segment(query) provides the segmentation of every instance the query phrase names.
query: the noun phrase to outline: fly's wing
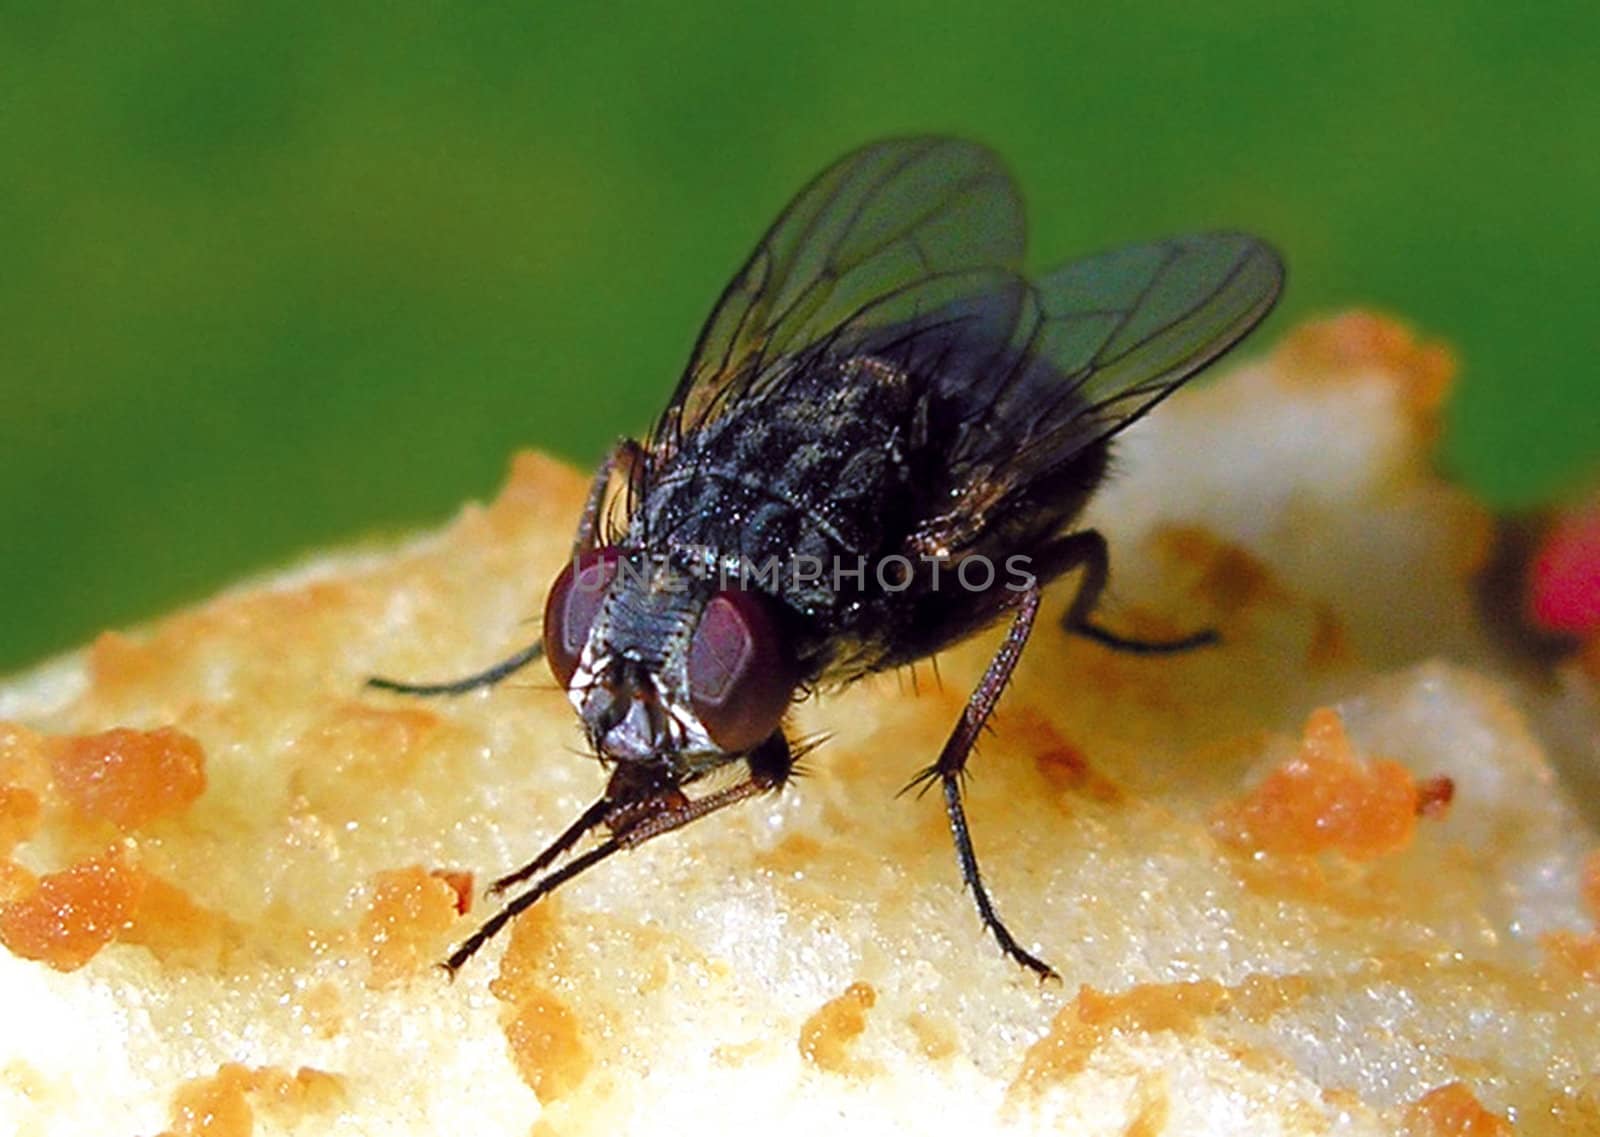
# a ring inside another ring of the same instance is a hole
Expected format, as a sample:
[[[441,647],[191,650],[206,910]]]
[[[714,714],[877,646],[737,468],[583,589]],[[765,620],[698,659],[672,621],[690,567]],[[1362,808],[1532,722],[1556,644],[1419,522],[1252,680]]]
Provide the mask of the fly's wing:
[[[850,153],[818,176],[789,204],[726,289],[701,332],[688,367],[651,435],[651,448],[660,457],[673,451],[682,437],[742,399],[769,395],[792,363],[852,327],[880,326],[896,312],[928,311],[925,285],[945,278],[966,280],[979,270],[1013,272],[1022,257],[1025,235],[1022,205],[1014,182],[993,152],[971,143],[939,136],[886,140]],[[928,295],[953,295],[971,286],[935,288]],[[908,307],[896,301],[911,294],[922,296]]]
[[[853,374],[846,366],[817,370],[829,360],[877,357],[913,382],[918,396],[909,455],[938,515],[922,518],[918,538],[953,555],[1064,523],[1082,502],[1073,462],[1127,426],[1237,342],[1268,313],[1282,286],[1283,264],[1268,244],[1246,234],[1211,233],[1131,246],[1067,264],[1031,284],[1018,273],[1025,229],[1019,194],[998,158],[980,146],[948,138],[926,137],[883,141],[857,150],[823,172],[786,208],[728,287],[702,330],[688,368],[650,436],[651,467],[669,458],[694,431],[749,400],[781,399],[796,375]]]
[[[992,522],[1013,521],[1023,510],[1037,512],[1040,530],[1070,518],[1051,518],[1051,492],[1079,488],[1070,474],[1074,460],[1117,434],[1238,342],[1268,314],[1284,283],[1283,263],[1269,244],[1246,234],[1219,231],[1126,247],[1064,265],[1034,282],[1020,298],[1004,287],[955,305],[963,329],[959,351],[940,345],[946,360],[931,389],[932,448],[942,451],[942,468],[932,474],[950,508],[924,535],[937,547],[970,550]],[[1063,499],[1062,510],[1074,511],[1077,505]]]
[[[1239,341],[1268,313],[1282,288],[1283,265],[1270,245],[1242,233],[1214,233],[1131,246],[1070,263],[1021,288],[1003,282],[949,301],[934,318],[922,315],[896,329],[868,332],[858,342],[909,371],[926,373],[925,436],[910,451],[927,457],[917,476],[927,508],[904,539],[906,554],[950,557],[1032,555],[1070,524],[1104,474],[1105,443]],[[871,668],[889,668],[932,654],[1005,615],[1007,593],[932,588],[912,600],[891,652],[870,662]]]
[[[1232,348],[1270,312],[1281,291],[1285,275],[1282,260],[1271,246],[1248,234],[1221,231],[1126,247],[1062,266],[1035,283],[1040,316],[1027,353],[1035,360],[1017,390],[1041,383],[1055,392],[1041,407],[1035,437],[1046,465],[1123,430],[1182,384]]]

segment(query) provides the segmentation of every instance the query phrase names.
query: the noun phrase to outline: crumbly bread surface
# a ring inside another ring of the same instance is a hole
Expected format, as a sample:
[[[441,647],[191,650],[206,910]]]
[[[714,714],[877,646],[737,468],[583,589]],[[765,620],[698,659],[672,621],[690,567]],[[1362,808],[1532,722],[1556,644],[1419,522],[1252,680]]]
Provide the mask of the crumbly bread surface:
[[[499,497],[398,548],[331,554],[53,663],[0,687],[0,1105],[0,1133],[43,1134],[426,1134],[1058,1132],[1102,1134],[1600,1133],[1600,840],[1577,803],[1593,775],[1598,721],[1589,677],[1522,672],[1490,647],[1468,585],[1488,543],[1490,517],[1426,461],[1451,371],[1447,355],[1380,317],[1356,314],[1298,330],[1271,357],[1179,395],[1126,435],[1114,477],[1086,517],[1112,540],[1113,582],[1103,621],[1154,636],[1216,625],[1224,646],[1169,659],[1120,656],[1041,623],[971,769],[968,811],[988,885],[1011,928],[1066,978],[1045,986],[1000,955],[961,888],[938,795],[895,795],[937,752],[996,643],[992,632],[911,673],[870,680],[795,708],[796,733],[828,736],[788,790],[614,859],[531,912],[450,982],[432,965],[489,911],[481,885],[531,856],[598,794],[604,779],[542,664],[490,691],[441,702],[363,690],[368,674],[440,679],[479,669],[536,637],[544,590],[566,555],[588,477],[535,454],[519,456]],[[1071,584],[1049,593],[1047,611],[1063,610]]]

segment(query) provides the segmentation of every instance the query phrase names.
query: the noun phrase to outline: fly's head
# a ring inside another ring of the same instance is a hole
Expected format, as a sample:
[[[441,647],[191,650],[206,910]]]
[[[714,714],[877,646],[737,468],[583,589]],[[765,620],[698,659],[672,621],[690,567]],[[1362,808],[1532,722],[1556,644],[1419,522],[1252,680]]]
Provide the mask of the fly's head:
[[[544,614],[544,646],[550,667],[576,709],[597,753],[607,761],[662,763],[678,773],[731,761],[775,733],[801,679],[771,597],[761,591],[725,588],[689,575],[665,561],[613,545],[586,552],[567,565],[551,586]]]

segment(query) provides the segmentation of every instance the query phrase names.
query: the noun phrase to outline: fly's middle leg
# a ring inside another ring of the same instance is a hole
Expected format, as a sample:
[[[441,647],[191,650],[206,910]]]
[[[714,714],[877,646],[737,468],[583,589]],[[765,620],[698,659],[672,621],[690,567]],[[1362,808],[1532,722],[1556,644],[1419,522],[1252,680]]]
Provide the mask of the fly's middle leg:
[[[422,696],[446,696],[463,694],[493,685],[543,657],[543,641],[536,641],[511,656],[479,672],[457,679],[432,682],[404,681],[381,677],[370,677],[366,683],[368,687],[402,694]],[[633,438],[622,438],[612,449],[596,471],[575,539],[572,554],[574,559],[594,548],[601,528],[607,491],[613,472],[620,469],[630,482],[643,456],[643,448]]]
[[[1069,632],[1082,636],[1113,650],[1138,654],[1170,654],[1213,645],[1220,641],[1215,629],[1207,629],[1178,639],[1153,641],[1124,636],[1113,632],[1092,620],[1091,616],[1103,593],[1109,577],[1109,559],[1106,541],[1098,531],[1090,529],[1074,533],[1058,540],[1049,550],[1053,558],[1058,557],[1070,567],[1082,567],[1083,575],[1077,594],[1061,621],[1062,627]]]

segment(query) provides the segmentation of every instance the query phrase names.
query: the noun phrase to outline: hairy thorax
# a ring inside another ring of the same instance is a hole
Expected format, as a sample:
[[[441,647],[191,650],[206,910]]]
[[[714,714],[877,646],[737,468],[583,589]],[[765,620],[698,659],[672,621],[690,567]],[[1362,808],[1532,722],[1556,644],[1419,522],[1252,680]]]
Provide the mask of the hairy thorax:
[[[691,574],[736,579],[774,594],[804,623],[845,620],[876,588],[872,567],[885,554],[899,549],[914,517],[913,491],[904,457],[904,443],[913,409],[906,374],[873,359],[856,358],[797,367],[772,389],[779,397],[753,398],[686,435],[638,504],[629,523],[627,544],[664,553]]]

